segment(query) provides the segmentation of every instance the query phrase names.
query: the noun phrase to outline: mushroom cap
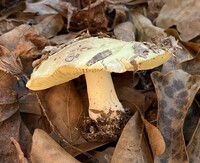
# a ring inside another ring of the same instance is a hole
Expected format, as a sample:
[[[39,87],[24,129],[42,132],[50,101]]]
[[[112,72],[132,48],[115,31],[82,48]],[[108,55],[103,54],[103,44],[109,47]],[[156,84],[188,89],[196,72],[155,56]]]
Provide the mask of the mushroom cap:
[[[40,90],[48,88],[71,80],[78,77],[83,74],[87,72],[91,72],[104,71],[109,72],[122,73],[128,71],[146,70],[154,68],[162,64],[167,61],[171,57],[171,53],[158,47],[154,44],[137,42],[127,42],[115,39],[109,38],[90,37],[75,42],[68,45],[53,55],[50,56],[34,69],[30,79],[26,85],[29,89],[34,90]]]

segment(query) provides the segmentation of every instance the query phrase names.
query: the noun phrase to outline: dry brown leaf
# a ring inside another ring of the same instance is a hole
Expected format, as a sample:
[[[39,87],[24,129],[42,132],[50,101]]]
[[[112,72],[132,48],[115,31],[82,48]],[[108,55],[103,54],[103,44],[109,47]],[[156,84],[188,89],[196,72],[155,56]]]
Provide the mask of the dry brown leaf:
[[[134,115],[128,122],[123,130],[123,131],[119,139],[112,158],[111,163],[123,163],[128,162],[126,163],[132,162],[137,163],[135,162],[144,163],[151,163],[153,162],[148,145],[145,141],[144,138],[144,125],[142,122],[142,120],[139,113],[137,111]]]
[[[30,135],[26,128],[22,122],[19,113],[19,106],[17,100],[17,93],[13,91],[9,88],[2,88],[1,86],[0,93],[0,125],[0,142],[1,146],[0,151],[0,158],[1,162],[18,162],[19,160],[17,152],[15,148],[12,144],[10,138],[10,137],[14,137],[20,144],[26,156],[29,153],[31,140]],[[3,78],[6,79],[10,79],[8,78]],[[3,81],[6,82],[6,80]]]
[[[33,26],[33,28],[36,32],[37,33],[38,33],[46,38],[50,38],[56,35],[62,28],[64,24],[63,18],[59,15],[51,15],[47,17],[42,21],[36,25]]]
[[[142,117],[143,122],[145,126],[145,128],[147,132],[148,137],[152,152],[155,155],[153,156],[158,156],[164,153],[166,147],[165,142],[162,135],[161,134],[157,127],[156,127],[150,123]]]
[[[165,32],[170,35],[174,36],[176,39],[180,41],[181,45],[185,47],[193,56],[197,56],[195,55],[198,54],[200,50],[200,44],[192,42],[183,41],[179,34],[175,29],[171,28],[167,29],[166,28]]]
[[[199,10],[200,6],[200,1],[198,0],[189,0],[185,1],[181,0],[168,0],[163,7],[157,19],[157,26],[162,28],[165,29],[166,29],[172,26],[176,25],[177,28],[180,33],[181,38],[185,41],[188,41],[194,38],[200,34],[200,23],[199,18],[200,14]]]
[[[129,21],[127,21],[122,23],[121,23],[116,26],[115,26],[114,30],[114,34],[118,40],[119,39],[125,41],[135,41],[135,35],[136,31],[135,27],[133,23]]]
[[[166,37],[167,35],[164,31],[164,30],[158,27],[154,26],[150,20],[146,17],[139,13],[135,12],[132,13],[135,26],[137,28],[138,32],[138,40],[141,41],[151,41],[151,39],[155,39],[158,38],[158,39]]]
[[[0,70],[5,71],[3,72],[9,73],[16,77],[20,77],[22,74],[22,68],[23,70],[20,58],[16,56],[13,52],[11,52],[6,48],[5,47],[0,45]]]
[[[148,6],[148,15],[151,17],[156,18],[157,17],[159,13],[166,1],[167,0],[147,0]]]
[[[17,44],[16,45],[16,49],[15,47],[14,51],[16,55],[21,57],[22,58],[27,58],[32,57],[30,58],[35,58],[42,55],[42,51],[46,45],[47,46],[51,44],[51,42],[49,40],[39,34],[38,34],[31,28],[30,28],[24,32],[20,38]]]
[[[91,159],[87,160],[89,162],[93,162],[106,163],[110,163],[113,153],[115,148],[113,147],[109,147],[104,150],[100,152],[95,152],[95,153]]]
[[[45,97],[46,102],[47,106],[47,112],[49,117],[52,122],[66,139],[69,143],[76,144],[81,143],[78,141],[81,137],[81,135],[78,129],[79,129],[80,121],[82,117],[83,112],[83,108],[82,103],[78,94],[76,91],[72,82],[69,82],[50,88]],[[80,140],[82,143],[83,141],[84,140]]]
[[[191,60],[193,58],[191,54],[189,54],[191,53],[186,50],[188,49],[183,48],[182,49],[178,49],[174,52],[174,56],[171,57],[168,61],[163,64],[162,71],[163,74],[166,74],[172,70],[174,70],[180,67],[179,63],[180,64],[186,62],[189,60]]]
[[[116,92],[118,97],[120,101],[123,105],[125,108],[129,108],[132,113],[136,112],[138,110],[143,113],[144,113],[147,108],[145,108],[145,102],[146,104],[145,97],[141,92],[140,92],[132,88],[128,87],[119,87],[121,88],[116,88]],[[138,98],[135,98],[136,97]]]
[[[189,74],[196,75],[200,75],[200,55],[199,55],[193,59],[186,61],[180,64],[178,67],[179,68],[189,73]]]
[[[18,142],[12,137],[10,138],[16,149],[20,162],[21,163],[28,163],[28,161],[24,156],[24,154]]]
[[[16,47],[17,43],[18,43],[20,38],[23,34],[24,33],[32,27],[26,24],[22,24],[24,25],[21,25],[6,33],[1,36],[0,37],[0,45],[3,45],[4,46],[11,51],[13,51]]]
[[[44,131],[40,129],[36,129],[33,136],[33,142],[31,152],[31,159],[32,163],[42,163],[46,162],[53,163],[60,163],[64,162],[75,163],[81,163],[69,154],[60,146]]]
[[[192,136],[198,125],[200,118],[200,107],[197,102],[198,101],[194,100],[191,106],[188,111],[186,118],[184,122],[184,125],[183,132],[186,143],[190,143],[188,142],[192,141]]]
[[[23,11],[26,13],[36,13],[40,15],[51,14],[57,14],[57,11],[54,10],[48,7],[47,4],[50,5],[55,5],[55,4],[57,5],[59,0],[39,0],[41,1],[31,3],[27,2],[26,3],[26,10]]]
[[[0,22],[0,35],[4,35],[3,34],[12,30],[18,26],[19,26],[25,22],[19,20],[13,19],[1,19]]]
[[[187,147],[188,156],[190,161],[190,163],[196,163],[200,161],[200,149],[199,151],[200,147],[200,122],[199,120],[195,131],[192,137],[190,142],[189,143]]]
[[[110,29],[113,29],[116,25],[121,23],[125,21],[127,17],[125,16],[127,16],[126,13],[128,10],[128,9],[125,5],[121,4],[123,5],[115,5],[109,4],[111,5],[107,5],[107,10],[110,15],[113,15],[108,18],[110,18],[109,23],[110,25],[111,23]]]
[[[153,72],[151,75],[155,88],[158,98],[158,120],[157,125],[162,134],[166,144],[166,148],[165,152],[161,155],[155,157],[155,163],[168,162],[185,163],[189,161],[186,149],[185,142],[183,135],[183,127],[185,118],[188,110],[193,101],[196,94],[200,87],[200,76],[193,76],[181,70],[175,70],[170,72],[165,76],[158,72]]]
[[[84,29],[86,28],[92,31],[97,31],[101,29],[102,30],[106,30],[108,25],[108,22],[106,14],[104,8],[105,5],[103,1],[99,0],[97,0],[97,1],[91,4],[91,5],[84,8],[78,11],[72,15],[71,20],[70,19],[71,24],[70,28],[75,29]]]

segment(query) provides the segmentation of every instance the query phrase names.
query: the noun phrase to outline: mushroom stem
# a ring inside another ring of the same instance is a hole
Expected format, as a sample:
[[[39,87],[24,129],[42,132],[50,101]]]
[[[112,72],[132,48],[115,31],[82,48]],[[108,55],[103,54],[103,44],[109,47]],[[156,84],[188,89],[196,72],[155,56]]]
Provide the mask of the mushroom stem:
[[[118,111],[123,112],[125,112],[123,107],[121,103],[120,103],[116,94],[111,76],[112,75],[108,72],[102,71],[98,72],[89,72],[85,73],[85,75],[87,86],[88,95],[89,103],[89,115],[91,119],[96,120],[102,116],[102,115],[106,115],[110,114],[110,118],[117,118],[117,113]]]

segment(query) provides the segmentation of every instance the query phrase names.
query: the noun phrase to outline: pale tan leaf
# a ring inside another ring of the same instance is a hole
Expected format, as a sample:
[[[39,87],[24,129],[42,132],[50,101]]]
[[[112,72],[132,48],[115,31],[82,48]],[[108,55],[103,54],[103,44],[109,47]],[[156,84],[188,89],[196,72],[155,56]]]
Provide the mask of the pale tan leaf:
[[[47,112],[49,117],[52,122],[59,130],[64,137],[70,142],[74,144],[80,143],[78,141],[81,136],[81,135],[78,129],[80,124],[79,125],[83,111],[83,108],[82,103],[78,94],[76,91],[72,82],[69,82],[50,88],[45,97],[47,106]]]
[[[131,15],[133,15],[134,23],[138,31],[138,40],[141,41],[151,41],[151,39],[153,39],[158,38],[158,39],[166,37],[167,35],[164,31],[164,29],[162,29],[153,25],[151,21],[146,17],[139,13],[135,12]]]
[[[32,163],[43,163],[47,162],[52,163],[62,163],[66,162],[73,163],[78,163],[80,162],[69,154],[60,146],[44,131],[40,129],[36,129],[33,136],[33,139],[31,153],[31,159]]]
[[[176,25],[181,37],[184,41],[188,41],[194,38],[200,34],[200,23],[199,18],[200,14],[199,10],[200,6],[200,1],[198,0],[168,0],[163,7],[157,19],[157,26],[162,28],[165,29],[166,29],[172,26]]]
[[[149,148],[145,141],[143,133],[144,131],[144,125],[142,122],[142,120],[139,113],[137,112],[136,112],[133,117],[129,120],[124,129],[119,139],[112,158],[111,163],[135,163],[139,162],[140,163],[153,163]]]
[[[135,35],[136,31],[135,27],[133,23],[129,21],[128,21],[121,23],[118,25],[114,27],[114,33],[117,39],[119,39],[125,41],[135,41]]]
[[[38,33],[46,38],[50,38],[56,35],[62,28],[64,24],[63,18],[59,15],[51,15],[47,17],[42,21],[38,24],[33,26],[33,28],[36,32],[37,33]]]
[[[161,134],[157,127],[156,127],[143,118],[142,119],[144,124],[147,132],[148,137],[152,152],[153,152],[154,156],[158,155],[156,156],[158,156],[164,153],[166,147],[165,142],[162,135]]]

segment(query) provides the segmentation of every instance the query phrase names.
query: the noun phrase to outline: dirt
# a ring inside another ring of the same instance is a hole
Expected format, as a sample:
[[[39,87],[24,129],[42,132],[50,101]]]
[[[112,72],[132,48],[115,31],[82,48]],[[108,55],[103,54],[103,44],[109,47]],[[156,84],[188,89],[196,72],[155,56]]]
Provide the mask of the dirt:
[[[111,118],[112,111],[110,111],[108,112],[110,113],[102,115],[101,113],[100,119],[99,117],[96,122],[89,117],[86,117],[84,120],[83,124],[80,129],[83,136],[87,141],[92,142],[105,142],[114,141],[118,139],[125,125],[128,121],[130,118],[129,112],[127,111],[128,112],[117,111],[117,115],[115,118]]]

